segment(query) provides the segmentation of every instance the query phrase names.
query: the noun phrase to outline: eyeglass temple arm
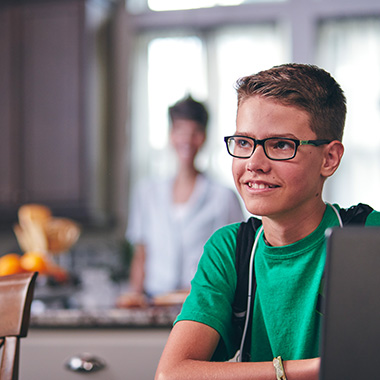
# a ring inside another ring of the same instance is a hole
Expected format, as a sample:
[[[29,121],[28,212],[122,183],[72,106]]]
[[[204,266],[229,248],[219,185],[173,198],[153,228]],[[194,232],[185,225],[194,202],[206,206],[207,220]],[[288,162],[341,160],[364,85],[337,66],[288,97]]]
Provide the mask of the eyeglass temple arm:
[[[298,140],[300,141],[300,145],[313,145],[318,146],[326,144],[329,144],[332,140],[323,139],[321,140]]]

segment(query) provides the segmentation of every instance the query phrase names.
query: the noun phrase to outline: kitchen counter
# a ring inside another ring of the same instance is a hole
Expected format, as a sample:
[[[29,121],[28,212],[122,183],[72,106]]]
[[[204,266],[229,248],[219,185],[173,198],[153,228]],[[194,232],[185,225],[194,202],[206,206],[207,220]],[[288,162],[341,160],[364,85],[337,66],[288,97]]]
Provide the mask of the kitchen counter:
[[[55,320],[61,324],[59,328],[44,325],[49,328],[30,328],[27,337],[21,340],[20,379],[35,380],[47,379],[62,380],[78,380],[82,379],[93,380],[153,380],[159,360],[170,332],[170,328],[131,328],[127,327],[103,328],[99,327],[93,328],[71,328],[65,323],[66,328],[61,328],[64,322]],[[90,364],[101,362],[103,367],[98,370]],[[56,313],[61,315],[68,314],[72,315],[76,313]],[[77,365],[68,367],[69,363]],[[86,327],[91,327],[87,323]],[[54,321],[53,317],[50,321]]]
[[[172,325],[181,308],[180,304],[165,306],[151,305],[147,307],[133,308],[108,308],[97,306],[103,304],[93,302],[84,304],[92,307],[79,307],[67,308],[58,306],[67,302],[49,302],[61,298],[65,299],[76,294],[78,289],[60,287],[52,289],[41,286],[37,288],[31,310],[30,327],[26,339],[22,339],[21,346],[20,379],[37,380],[51,378],[57,380],[74,380],[85,377],[89,379],[100,380],[149,380],[153,379],[161,355],[171,330]],[[96,366],[92,367],[92,363],[102,363],[101,368],[96,371]],[[102,300],[107,297],[98,290],[98,298]]]
[[[72,309],[46,310],[42,312],[31,314],[30,325],[31,328],[92,328],[96,327],[109,328],[134,327],[171,327],[181,308],[180,304],[172,306],[155,306],[144,308],[122,309],[96,309],[90,310]]]
[[[28,334],[21,344],[20,379],[37,380],[51,378],[57,380],[74,380],[84,377],[95,380],[149,380],[153,379],[158,363],[171,329],[173,322],[180,311],[181,305],[173,306],[152,306],[144,308],[118,309],[51,309],[32,311]],[[102,368],[97,370],[91,366],[87,368],[87,363],[102,363]],[[68,364],[81,363],[79,369]]]

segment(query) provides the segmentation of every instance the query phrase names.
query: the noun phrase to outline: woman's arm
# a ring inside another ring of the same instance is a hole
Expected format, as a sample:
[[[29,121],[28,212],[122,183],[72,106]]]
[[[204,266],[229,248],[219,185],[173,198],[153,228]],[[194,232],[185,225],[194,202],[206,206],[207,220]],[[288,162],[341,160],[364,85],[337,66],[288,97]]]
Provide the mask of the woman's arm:
[[[204,324],[191,321],[180,321],[175,324],[167,342],[158,366],[155,379],[158,380],[180,380],[184,379],[189,380],[193,379],[200,380],[214,379],[223,380],[230,380],[234,379],[245,380],[275,380],[275,371],[272,362],[248,363],[222,362],[210,362],[212,355],[216,348],[220,338],[218,332],[212,328]],[[296,361],[287,361],[283,363],[288,380],[318,380],[319,368],[319,358]]]
[[[136,244],[133,257],[131,264],[130,273],[130,283],[132,288],[135,293],[142,294],[144,291],[145,266],[145,259],[146,255],[145,250],[145,245],[141,244]]]
[[[135,246],[133,259],[132,260],[130,272],[130,283],[131,289],[124,293],[119,296],[116,302],[118,307],[124,308],[137,307],[143,307],[147,306],[148,301],[146,296],[144,293],[145,262],[145,245],[139,244]]]

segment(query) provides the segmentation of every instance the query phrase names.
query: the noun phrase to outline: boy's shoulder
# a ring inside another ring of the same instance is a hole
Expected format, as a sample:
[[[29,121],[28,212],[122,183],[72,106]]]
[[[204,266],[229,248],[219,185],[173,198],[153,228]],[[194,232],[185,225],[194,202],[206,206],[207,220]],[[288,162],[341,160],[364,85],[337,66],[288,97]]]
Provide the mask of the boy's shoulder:
[[[380,226],[380,212],[376,210],[373,210],[368,216],[366,220],[365,226]]]
[[[370,206],[366,204],[360,203],[359,204],[352,206],[348,208],[342,208],[336,204],[332,205],[338,210],[341,217],[344,225],[355,225],[376,226],[380,226],[380,212],[374,209]]]
[[[237,232],[240,226],[243,222],[235,222],[237,223],[228,224],[216,230],[213,234],[210,239],[214,239],[216,240],[223,239],[223,240],[227,238],[236,237]]]
[[[228,253],[228,255],[235,254],[237,238],[238,231],[240,226],[243,222],[238,222],[226,225],[216,230],[211,236],[207,242],[205,246],[206,250],[213,247],[219,251],[223,251],[225,248]]]
[[[256,235],[251,233],[256,230],[259,226],[261,224],[261,220],[251,217],[244,221],[238,222],[226,225],[222,227],[215,231],[206,244],[213,246],[221,248],[221,247],[228,248],[227,251],[235,257],[235,253],[237,248],[237,244],[250,244],[251,240],[253,240]]]

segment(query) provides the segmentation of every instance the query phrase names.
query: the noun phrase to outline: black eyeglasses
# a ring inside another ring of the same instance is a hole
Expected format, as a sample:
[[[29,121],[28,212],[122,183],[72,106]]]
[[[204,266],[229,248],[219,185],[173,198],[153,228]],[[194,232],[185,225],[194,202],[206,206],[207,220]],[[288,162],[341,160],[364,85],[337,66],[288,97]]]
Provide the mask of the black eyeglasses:
[[[272,137],[264,139],[255,139],[250,137],[238,135],[226,136],[224,140],[226,144],[228,152],[233,157],[246,159],[251,157],[258,145],[262,146],[265,154],[269,159],[278,161],[285,160],[289,160],[295,157],[299,145],[309,145],[318,146],[330,143],[333,140],[300,140],[288,138],[284,138]]]

